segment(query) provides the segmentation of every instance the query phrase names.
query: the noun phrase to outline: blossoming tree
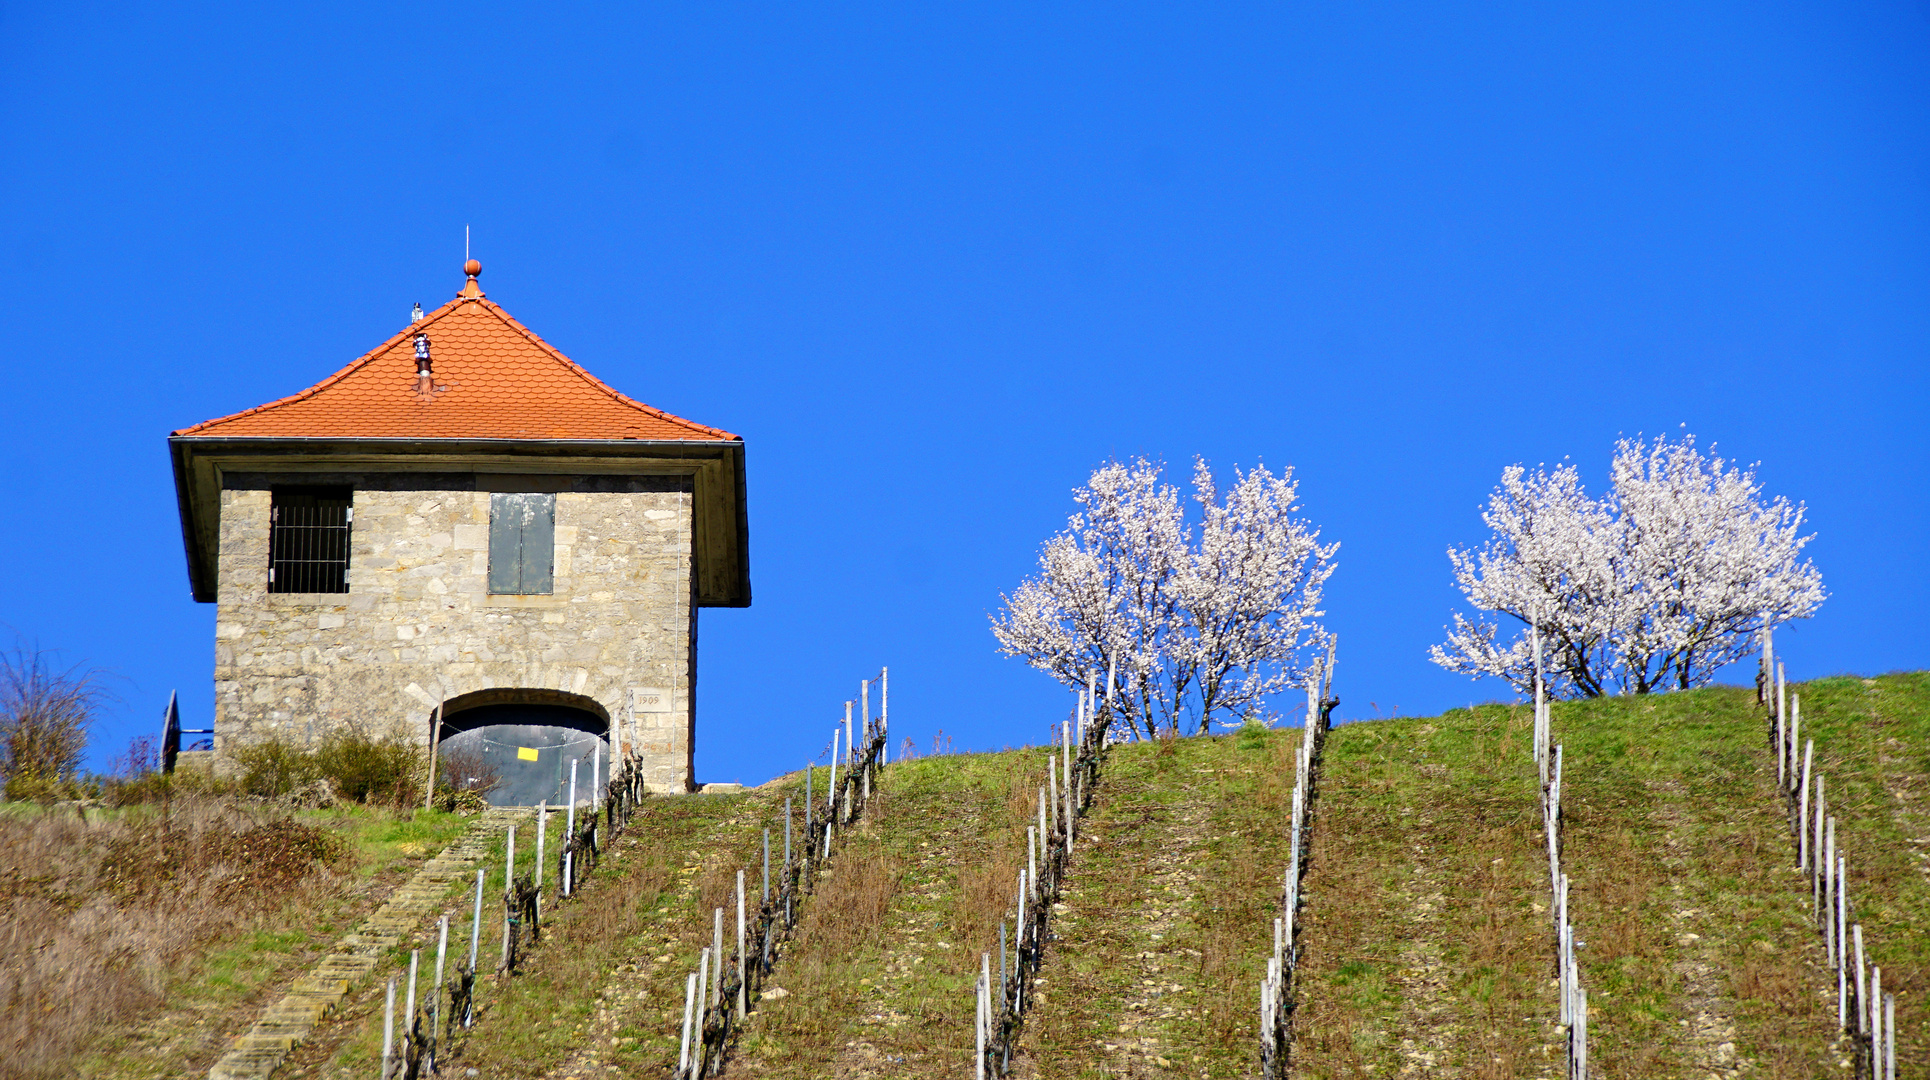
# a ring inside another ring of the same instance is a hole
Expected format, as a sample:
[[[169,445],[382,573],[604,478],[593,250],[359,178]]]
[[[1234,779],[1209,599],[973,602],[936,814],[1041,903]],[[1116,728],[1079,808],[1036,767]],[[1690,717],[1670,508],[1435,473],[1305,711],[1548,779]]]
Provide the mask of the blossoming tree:
[[[1601,501],[1588,498],[1572,465],[1529,473],[1518,465],[1507,468],[1482,517],[1494,534],[1480,549],[1450,549],[1457,585],[1474,609],[1510,616],[1519,626],[1507,641],[1495,621],[1456,613],[1445,643],[1431,648],[1432,661],[1453,672],[1504,678],[1526,694],[1532,691],[1534,637],[1540,632],[1550,693],[1571,698],[1706,686],[1719,668],[1746,655],[1764,622],[1809,617],[1825,598],[1819,572],[1800,553],[1812,536],[1800,535],[1805,509],[1781,497],[1765,502],[1753,468],[1745,470],[1699,450],[1689,435],[1682,442],[1619,440],[1611,465],[1611,490]]]
[[[1302,652],[1323,652],[1328,638],[1318,622],[1321,595],[1338,544],[1319,545],[1317,532],[1294,516],[1296,491],[1290,468],[1277,477],[1263,466],[1235,475],[1233,486],[1222,493],[1205,461],[1195,462],[1192,500],[1200,510],[1197,522],[1189,521],[1177,490],[1162,480],[1162,466],[1141,459],[1101,466],[1073,496],[1081,509],[1041,549],[1038,574],[1021,582],[991,621],[1002,654],[1016,656],[1078,689],[1094,679],[1116,683],[1115,720],[1121,734],[1147,737],[1188,727],[1203,733],[1216,720],[1268,717],[1268,696],[1305,681]]]

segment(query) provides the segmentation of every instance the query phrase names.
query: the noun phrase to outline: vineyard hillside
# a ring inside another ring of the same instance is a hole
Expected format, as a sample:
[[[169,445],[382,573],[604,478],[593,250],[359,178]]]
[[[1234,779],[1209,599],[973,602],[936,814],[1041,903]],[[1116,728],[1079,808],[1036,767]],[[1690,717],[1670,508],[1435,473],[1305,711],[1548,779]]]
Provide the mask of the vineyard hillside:
[[[1563,854],[1581,983],[1588,990],[1591,1073],[1628,1078],[1849,1076],[1850,1044],[1836,1033],[1836,999],[1754,691],[1718,689],[1555,704],[1552,739],[1563,748]],[[1341,724],[1321,742],[1297,937],[1289,1073],[1304,1077],[1559,1077],[1562,1065],[1548,868],[1528,706],[1489,704],[1430,717]],[[1022,1078],[1256,1076],[1259,996],[1281,901],[1300,729],[1230,733],[1111,746],[1080,823],[1008,1069]],[[972,1077],[974,982],[985,968],[998,975],[1051,751],[1045,746],[892,760],[857,819],[838,834],[730,1045],[720,1076],[747,1077]],[[569,901],[555,901],[516,975],[482,975],[475,1026],[444,1049],[446,1066],[492,1079],[673,1075],[688,982],[743,869],[752,905],[759,901],[766,829],[781,863],[785,802],[802,807],[803,773],[746,792],[646,800]],[[1896,1005],[1900,1076],[1930,1059],[1930,675],[1918,673],[1793,683],[1817,771],[1827,776],[1854,919]],[[406,974],[409,948],[435,948],[433,911],[292,1052],[275,1076],[374,1076],[387,977]],[[152,1076],[157,1048],[134,1032],[205,1029],[209,997],[174,978],[138,1022],[74,1047],[93,1076]],[[287,966],[263,971],[243,997],[264,1002],[301,974]],[[469,895],[458,885],[439,904],[466,943]],[[501,901],[493,900],[480,952],[493,958]],[[477,863],[500,891],[501,853]],[[520,851],[534,844],[534,822],[521,822]]]

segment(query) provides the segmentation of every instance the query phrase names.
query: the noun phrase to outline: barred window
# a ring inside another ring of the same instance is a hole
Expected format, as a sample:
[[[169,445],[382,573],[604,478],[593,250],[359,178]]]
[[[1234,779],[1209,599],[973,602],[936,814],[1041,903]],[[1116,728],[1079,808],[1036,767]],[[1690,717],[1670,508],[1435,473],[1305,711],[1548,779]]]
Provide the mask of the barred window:
[[[346,488],[274,488],[271,493],[271,517],[269,591],[275,593],[348,593],[347,577],[352,523],[352,491]]]
[[[488,591],[493,594],[551,594],[553,590],[555,495],[532,493],[496,493],[491,495],[488,577]]]

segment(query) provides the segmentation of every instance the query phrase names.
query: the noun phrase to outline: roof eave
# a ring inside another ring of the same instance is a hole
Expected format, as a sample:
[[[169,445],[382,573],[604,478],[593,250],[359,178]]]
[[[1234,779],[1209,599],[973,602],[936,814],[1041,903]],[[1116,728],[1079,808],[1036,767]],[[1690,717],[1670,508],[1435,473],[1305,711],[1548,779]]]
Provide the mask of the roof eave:
[[[698,606],[746,607],[751,603],[748,551],[747,483],[743,439],[461,439],[213,436],[173,434],[169,438],[192,592],[198,603],[217,600],[221,478],[223,471],[324,471],[330,468],[404,472],[440,458],[443,466],[488,466],[497,471],[624,473],[630,465],[655,460],[661,467],[643,471],[693,476],[693,589]]]
[[[170,455],[176,487],[177,499],[192,597],[196,602],[207,603],[216,600],[215,583],[205,565],[206,560],[199,557],[202,545],[198,544],[196,534],[197,514],[193,496],[194,486],[189,473],[191,453],[184,440],[170,437]],[[215,511],[217,523],[219,510],[217,489]]]

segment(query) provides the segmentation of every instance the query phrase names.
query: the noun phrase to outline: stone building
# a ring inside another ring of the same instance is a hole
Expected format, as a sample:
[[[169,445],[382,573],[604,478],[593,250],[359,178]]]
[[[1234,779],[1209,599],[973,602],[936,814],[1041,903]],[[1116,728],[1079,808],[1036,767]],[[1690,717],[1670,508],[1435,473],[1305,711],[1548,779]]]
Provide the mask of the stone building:
[[[307,745],[345,726],[375,735],[398,730],[427,744],[440,707],[442,747],[459,762],[485,758],[505,779],[491,800],[521,803],[560,793],[567,759],[590,758],[596,746],[643,755],[653,790],[691,788],[698,607],[750,604],[743,440],[626,398],[556,351],[482,294],[473,260],[459,295],[315,386],[283,399],[175,432],[170,441],[193,596],[216,605],[214,746],[217,769],[243,744],[270,738]]]

